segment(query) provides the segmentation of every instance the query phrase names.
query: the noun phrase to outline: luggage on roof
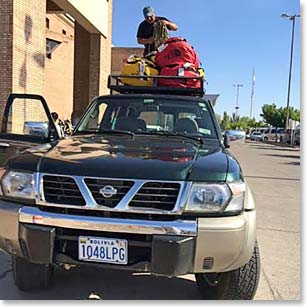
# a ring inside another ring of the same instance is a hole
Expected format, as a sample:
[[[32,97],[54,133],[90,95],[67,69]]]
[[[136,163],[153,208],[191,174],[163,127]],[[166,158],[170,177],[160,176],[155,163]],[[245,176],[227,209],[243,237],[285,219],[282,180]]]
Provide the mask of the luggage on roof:
[[[193,64],[195,68],[199,68],[200,62],[198,56],[193,48],[184,38],[178,37],[174,37],[167,40],[159,47],[155,59],[156,65],[160,68],[167,67],[173,65],[183,65],[187,63]]]
[[[158,69],[154,61],[154,57],[153,56],[142,58],[135,55],[131,55],[126,61],[124,67],[122,71],[122,75],[121,80],[125,85],[146,86],[153,86],[154,79],[150,78],[146,78],[146,76],[154,76],[159,74]],[[144,78],[125,78],[124,75],[129,75],[144,76]]]
[[[200,68],[196,69],[193,65],[189,64],[183,65],[175,65],[167,67],[162,68],[160,72],[160,76],[165,76],[188,77],[195,77],[195,79],[191,78],[179,79],[175,79],[170,78],[164,79],[159,79],[158,86],[165,86],[177,88],[202,88],[202,82],[200,77],[204,78],[204,70]]]

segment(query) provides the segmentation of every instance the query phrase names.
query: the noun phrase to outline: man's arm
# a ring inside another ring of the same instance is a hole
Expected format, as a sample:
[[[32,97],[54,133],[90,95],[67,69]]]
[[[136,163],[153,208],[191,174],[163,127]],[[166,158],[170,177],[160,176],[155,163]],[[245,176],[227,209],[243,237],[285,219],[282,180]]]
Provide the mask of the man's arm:
[[[178,26],[174,23],[168,20],[163,20],[163,22],[167,27],[169,30],[176,31],[178,30]]]
[[[139,44],[147,45],[148,44],[152,44],[154,42],[154,38],[153,37],[147,38],[145,38],[137,37],[137,40]]]

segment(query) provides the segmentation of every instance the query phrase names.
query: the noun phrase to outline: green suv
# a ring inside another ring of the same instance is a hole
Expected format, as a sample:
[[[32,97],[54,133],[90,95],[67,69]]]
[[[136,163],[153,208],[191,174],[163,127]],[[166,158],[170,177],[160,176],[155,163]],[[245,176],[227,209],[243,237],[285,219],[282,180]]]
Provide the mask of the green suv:
[[[223,138],[210,101],[203,97],[203,90],[185,89],[130,87],[121,85],[117,77],[109,77],[110,95],[98,97],[92,102],[75,128],[72,135],[61,139],[43,98],[37,95],[11,94],[6,107],[0,137],[0,249],[11,255],[14,280],[17,287],[23,291],[48,287],[54,266],[70,267],[92,265],[102,268],[148,272],[154,275],[174,277],[191,273],[195,274],[198,289],[205,299],[253,299],[257,288],[260,268],[259,254],[256,238],[256,213],[254,199],[244,178],[238,162],[227,149],[229,145],[227,137]]]

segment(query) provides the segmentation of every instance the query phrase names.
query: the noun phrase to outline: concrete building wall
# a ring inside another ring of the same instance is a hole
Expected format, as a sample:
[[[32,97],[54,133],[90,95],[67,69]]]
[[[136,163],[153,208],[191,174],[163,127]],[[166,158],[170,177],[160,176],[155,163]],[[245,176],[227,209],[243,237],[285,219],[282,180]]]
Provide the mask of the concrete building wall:
[[[108,7],[110,0],[86,0],[88,1],[80,0],[68,0],[68,2],[72,4],[78,11],[81,14],[86,18],[91,21],[91,23],[100,33],[106,37],[108,37],[110,33],[109,32],[109,18],[112,17],[108,13]]]

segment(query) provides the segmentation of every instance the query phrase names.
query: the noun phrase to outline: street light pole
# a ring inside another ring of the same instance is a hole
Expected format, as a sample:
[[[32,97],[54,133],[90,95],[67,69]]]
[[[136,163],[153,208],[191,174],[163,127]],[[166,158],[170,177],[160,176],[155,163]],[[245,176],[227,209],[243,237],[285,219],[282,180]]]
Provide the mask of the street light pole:
[[[293,55],[294,37],[295,22],[295,18],[299,18],[301,16],[299,15],[294,15],[282,14],[281,17],[284,18],[290,18],[288,19],[292,21],[292,32],[291,47],[290,60],[289,79],[288,87],[287,106],[286,121],[285,126],[286,130],[289,129],[289,122],[290,104],[290,95],[291,85],[292,69]]]
[[[239,88],[244,86],[240,84],[236,84],[232,86],[237,87],[237,98],[235,110],[236,110],[236,121],[238,121],[238,117],[239,105]]]

